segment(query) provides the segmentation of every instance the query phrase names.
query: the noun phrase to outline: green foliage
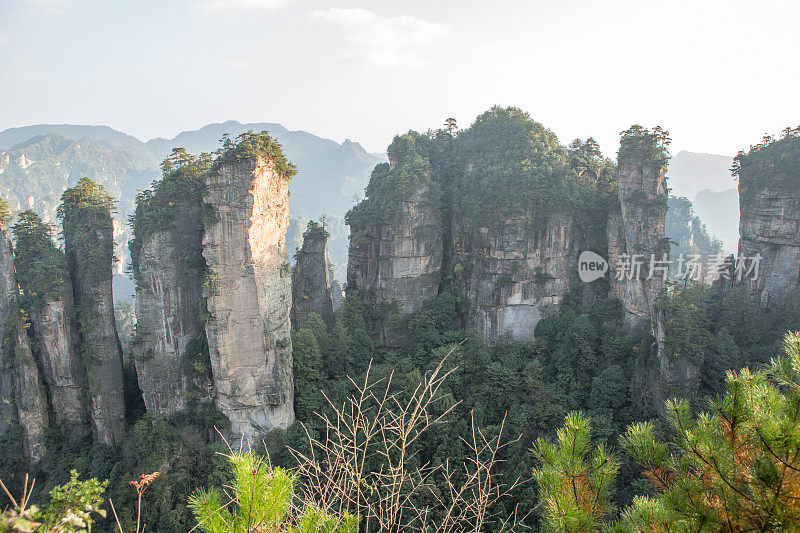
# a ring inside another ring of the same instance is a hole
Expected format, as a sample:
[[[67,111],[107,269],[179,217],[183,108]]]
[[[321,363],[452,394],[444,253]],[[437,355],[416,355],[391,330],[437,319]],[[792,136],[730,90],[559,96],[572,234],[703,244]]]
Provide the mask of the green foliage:
[[[458,214],[469,218],[477,226],[493,225],[520,216],[531,217],[532,227],[539,227],[548,214],[559,208],[573,208],[579,201],[581,184],[575,171],[570,166],[570,154],[559,142],[555,135],[518,108],[494,107],[478,117],[469,128],[459,133],[456,143],[456,155],[461,167],[468,170],[455,179],[453,197]],[[587,154],[590,159],[595,154]]]
[[[199,208],[206,193],[205,173],[211,168],[211,156],[204,153],[197,157],[189,154],[183,148],[174,148],[170,157],[164,160],[161,165],[163,174],[162,179],[153,183],[150,189],[139,192],[136,197],[136,211],[129,221],[134,238],[128,243],[131,254],[131,268],[135,280],[138,276],[138,271],[142,246],[149,236],[168,227],[174,223],[180,205]],[[197,250],[198,261],[202,262],[201,250]],[[198,270],[202,272],[205,264],[198,264]]]
[[[74,469],[70,473],[70,480],[65,484],[56,487],[50,491],[50,502],[43,514],[43,526],[48,529],[60,527],[63,532],[91,531],[94,522],[93,513],[106,518],[106,511],[100,507],[103,503],[103,495],[108,485],[108,481],[100,482],[94,478],[84,481],[78,480],[79,474]]]
[[[69,269],[79,281],[89,287],[111,280],[111,267],[114,261],[114,250],[112,214],[116,200],[107,194],[104,187],[85,177],[80,180],[76,186],[65,190],[61,198],[62,202],[58,208],[58,216],[62,221],[62,230]]]
[[[17,221],[12,228],[16,243],[14,262],[18,280],[24,292],[26,303],[38,308],[49,301],[62,298],[65,284],[68,276],[65,255],[53,243],[53,225],[44,223],[34,211],[27,210],[19,214]]]
[[[368,198],[352,208],[346,215],[347,225],[360,225],[393,224],[402,221],[402,203],[406,202],[424,186],[428,188],[426,199],[431,205],[438,206],[441,186],[434,177],[431,161],[432,139],[428,136],[411,131],[404,135],[396,136],[387,150],[390,163],[381,163],[374,168],[365,192]]]
[[[670,271],[671,276],[675,278],[677,266],[676,261],[681,254],[686,258],[693,255],[699,255],[705,259],[721,254],[723,249],[723,242],[709,234],[707,229],[699,217],[693,215],[693,209],[691,201],[684,197],[668,196],[668,209],[665,224],[665,233],[673,244],[670,249],[670,256],[673,260]]]
[[[540,496],[545,505],[542,531],[579,532],[596,530],[599,523],[614,511],[612,500],[614,485],[619,469],[619,462],[601,445],[591,449],[591,426],[588,419],[581,413],[572,412],[566,415],[563,427],[557,431],[557,444],[543,439],[538,439],[532,451],[541,465],[532,472],[538,483]]]
[[[239,135],[233,141],[226,134],[220,141],[222,146],[212,154],[216,157],[210,170],[215,171],[221,166],[227,164],[233,164],[256,160],[260,158],[271,160],[275,165],[276,170],[285,178],[292,178],[297,172],[296,166],[287,160],[280,144],[270,136],[267,131],[256,133],[249,131]]]
[[[295,413],[297,418],[301,420],[310,420],[315,412],[319,412],[325,401],[320,393],[323,383],[323,357],[313,326],[306,325],[298,331],[292,332],[292,355],[294,368],[295,402]],[[320,316],[312,313],[309,319]]]
[[[751,198],[754,193],[765,188],[797,188],[800,184],[800,126],[786,134],[782,139],[776,139],[766,136],[763,142],[751,147],[747,153],[741,151],[735,158],[732,172],[735,178],[739,179],[741,195],[745,201]]]
[[[668,148],[671,142],[668,132],[657,125],[652,131],[637,124],[632,126],[627,130],[621,132],[619,159],[634,157],[641,158],[645,161],[659,166],[665,164],[669,158]]]
[[[729,374],[723,395],[711,403],[709,412],[693,415],[686,401],[669,402],[667,408],[672,436],[668,442],[658,441],[651,423],[633,424],[622,438],[622,445],[645,470],[644,474],[658,493],[653,499],[638,499],[622,519],[631,531],[640,531],[643,525],[660,528],[669,523],[668,531],[762,531],[795,530],[800,522],[800,509],[797,504],[800,493],[800,430],[798,424],[800,409],[800,335],[788,334],[784,342],[785,356],[774,359],[765,370],[754,372],[747,370]]]
[[[12,212],[8,202],[5,198],[0,197],[0,226],[7,226],[10,221],[12,217]]]
[[[355,533],[358,525],[358,518],[347,514],[337,517],[309,504],[296,517],[292,516],[290,510],[297,478],[279,467],[272,467],[262,458],[250,453],[230,452],[229,459],[233,472],[233,481],[229,492],[224,496],[217,488],[197,490],[188,501],[200,530],[210,533],[248,533],[253,531]]]

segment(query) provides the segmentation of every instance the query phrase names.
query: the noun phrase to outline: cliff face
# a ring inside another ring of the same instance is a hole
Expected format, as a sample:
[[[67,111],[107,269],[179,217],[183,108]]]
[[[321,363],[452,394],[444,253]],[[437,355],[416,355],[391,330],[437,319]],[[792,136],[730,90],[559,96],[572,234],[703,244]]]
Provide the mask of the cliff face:
[[[551,215],[547,220],[545,230],[531,230],[528,226],[529,219],[521,218],[509,221],[499,229],[481,227],[468,231],[454,231],[457,241],[456,248],[463,251],[462,261],[470,264],[463,277],[464,294],[469,302],[468,319],[470,326],[482,332],[486,343],[493,344],[503,333],[509,333],[514,340],[532,340],[536,324],[543,318],[557,314],[560,303],[570,284],[570,277],[576,270],[576,251],[573,241],[572,218],[561,215]]]
[[[649,161],[646,154],[634,149],[627,150],[621,149],[618,164],[618,205],[610,212],[607,229],[609,264],[611,275],[611,294],[623,301],[628,325],[637,328],[649,329],[655,336],[655,298],[664,286],[663,276],[655,275],[648,279],[651,257],[654,253],[657,262],[662,260],[662,255],[668,252],[665,241],[665,219],[667,210],[666,161]],[[619,262],[637,255],[642,266],[619,272]]]
[[[5,334],[6,327],[12,312],[16,307],[16,297],[18,293],[14,272],[12,245],[5,227],[0,225],[0,326]],[[0,346],[0,435],[4,434],[16,417],[16,411],[13,400],[14,392],[12,374],[10,370],[12,362],[9,351]]]
[[[655,363],[638,370],[646,376],[654,407],[664,415],[664,401],[675,396],[694,397],[697,391],[699,373],[689,354],[666,353],[665,345],[665,318],[657,306],[656,298],[665,286],[663,270],[658,269],[666,268],[669,249],[665,233],[665,224],[668,201],[665,175],[667,162],[666,148],[655,135],[645,131],[623,137],[618,160],[617,174],[618,184],[618,203],[609,215],[607,230],[610,276],[610,295],[619,298],[625,311],[625,323],[632,329],[649,332],[655,339]]]
[[[30,346],[24,317],[20,311],[17,301],[19,293],[16,281],[11,242],[5,226],[0,223],[0,292],[0,317],[3,327],[3,345],[0,349],[0,427],[0,435],[13,424],[19,424],[22,434],[24,452],[29,463],[37,463],[45,456],[44,431],[48,424],[47,404],[46,393]]]
[[[15,331],[16,343],[14,349],[14,358],[13,365],[15,402],[17,419],[22,430],[23,442],[23,447],[27,460],[31,463],[37,463],[44,457],[46,450],[44,439],[44,433],[48,425],[47,395],[35,360],[32,353],[23,317],[19,315]]]
[[[516,108],[493,108],[479,117],[468,130],[424,135],[412,132],[395,138],[388,150],[390,165],[378,165],[373,172],[365,199],[347,215],[351,236],[347,288],[359,290],[371,315],[385,314],[385,305],[394,302],[401,313],[415,312],[444,290],[455,296],[463,326],[478,329],[489,345],[508,332],[516,340],[531,340],[539,320],[556,314],[577,275],[577,259],[580,246],[603,248],[609,179],[613,181],[613,163],[602,157],[595,142],[573,143],[569,149],[561,145],[554,134]]]
[[[800,158],[800,137],[789,137],[757,149],[744,157],[739,175],[740,213],[740,229],[739,256],[751,258],[761,255],[757,278],[751,274],[742,281],[749,286],[752,300],[764,306],[780,305],[781,301],[797,289],[800,279]]]
[[[124,436],[124,402],[121,346],[118,339],[114,313],[112,289],[112,267],[114,255],[113,224],[110,212],[114,202],[98,185],[84,178],[73,188],[65,191],[60,211],[63,221],[64,242],[68,268],[72,277],[73,293],[76,309],[80,349],[87,375],[91,416],[95,440],[106,445],[120,444]]]
[[[317,313],[329,327],[333,327],[333,302],[329,274],[327,248],[327,242],[328,234],[323,228],[312,222],[303,236],[303,244],[296,257],[296,263],[292,273],[292,307],[291,316],[293,329],[300,329],[305,323],[311,313]]]
[[[164,229],[148,233],[137,256],[136,316],[138,337],[134,350],[138,380],[148,412],[169,415],[187,408],[189,401],[210,402],[211,389],[210,368],[206,370],[200,357],[206,346],[205,325],[199,314],[202,297],[202,225],[200,205],[191,205],[184,201],[177,204],[174,220]]]
[[[435,298],[438,292],[442,265],[443,241],[442,217],[440,209],[430,197],[430,187],[423,183],[406,198],[396,204],[397,214],[395,220],[390,223],[366,223],[350,218],[351,233],[347,281],[348,290],[357,289],[370,307],[376,309],[383,304],[395,303],[400,312],[407,313],[419,310],[424,302]]]
[[[31,319],[39,348],[39,359],[56,423],[60,425],[66,435],[72,438],[82,438],[90,433],[89,416],[87,408],[87,380],[81,359],[76,347],[73,298],[70,285],[68,281],[63,288],[61,297],[44,303],[41,308],[31,309]]]
[[[741,196],[741,207],[739,256],[750,257],[761,255],[758,279],[747,278],[746,282],[750,287],[752,299],[764,306],[777,303],[797,288],[800,271],[800,195],[797,191],[768,189]]]
[[[206,326],[215,391],[215,407],[230,419],[234,436],[249,438],[278,427],[287,428],[294,421],[292,367],[289,311],[291,298],[289,269],[285,262],[285,235],[288,222],[288,177],[279,172],[272,160],[258,157],[231,164],[221,164],[220,168],[207,176],[208,193],[205,200],[212,209],[215,220],[206,223],[202,250],[208,267],[207,305],[210,316]]]

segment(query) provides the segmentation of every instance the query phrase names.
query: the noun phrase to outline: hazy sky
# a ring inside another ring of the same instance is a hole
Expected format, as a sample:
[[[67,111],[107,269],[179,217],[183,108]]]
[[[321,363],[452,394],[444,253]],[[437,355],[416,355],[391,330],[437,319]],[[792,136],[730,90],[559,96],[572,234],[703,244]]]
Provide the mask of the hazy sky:
[[[761,134],[800,124],[800,62],[798,58],[799,1],[565,0],[538,1],[406,0],[401,2],[344,0],[0,0],[0,129],[35,123],[106,124],[145,140],[155,136],[172,137],[178,132],[225,120],[276,122],[340,141],[351,137],[371,151],[383,151],[395,133],[439,127],[445,118],[455,116],[463,128],[493,104],[520,106],[557,134],[562,142],[594,136],[608,155],[615,153],[618,133],[633,123],[663,126],[672,132],[674,149],[729,154],[760,140]]]

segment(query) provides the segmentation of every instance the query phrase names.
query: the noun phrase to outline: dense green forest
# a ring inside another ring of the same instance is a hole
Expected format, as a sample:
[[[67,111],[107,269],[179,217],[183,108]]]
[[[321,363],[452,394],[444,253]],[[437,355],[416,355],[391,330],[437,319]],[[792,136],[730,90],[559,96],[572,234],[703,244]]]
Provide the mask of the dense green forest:
[[[243,514],[255,490],[267,496],[257,503],[271,530],[286,530],[289,513],[300,531],[353,531],[352,513],[358,513],[370,530],[420,528],[425,524],[444,524],[452,529],[497,531],[518,526],[544,531],[647,530],[642,523],[664,531],[716,530],[709,516],[721,508],[730,514],[743,503],[723,485],[734,466],[757,476],[747,486],[779,489],[761,530],[777,530],[781,520],[795,519],[797,494],[796,470],[798,383],[798,339],[785,334],[800,327],[800,300],[771,312],[753,305],[745,287],[726,292],[700,283],[669,283],[657,302],[664,319],[666,353],[689,356],[700,371],[697,396],[669,405],[669,419],[661,419],[644,385],[656,354],[651,335],[626,331],[621,302],[605,298],[588,305],[575,293],[565,299],[558,315],[538,322],[533,342],[518,342],[505,337],[488,347],[477,332],[463,330],[462,305],[447,286],[418,313],[392,316],[393,343],[380,343],[371,326],[376,320],[355,291],[348,292],[330,330],[318,316],[292,334],[296,422],[287,430],[274,430],[248,454],[232,454],[215,430],[225,421],[207,412],[158,417],[136,410],[136,397],[127,399],[128,431],[123,445],[113,448],[87,442],[68,442],[54,431],[30,497],[44,512],[29,511],[24,520],[51,523],[58,512],[80,507],[91,516],[94,531],[113,531],[116,526],[106,501],[111,500],[123,530],[138,530],[138,521],[159,532],[186,532],[198,524],[205,531],[224,531],[224,521],[238,524],[231,531],[255,531]],[[478,118],[473,127],[457,135],[450,129],[398,136],[388,153],[393,165],[377,165],[366,193],[372,199],[349,212],[350,222],[392,222],[394,203],[425,179],[435,198],[452,193],[457,211],[480,221],[498,213],[514,218],[524,209],[543,214],[555,206],[586,216],[586,227],[599,224],[591,209],[605,210],[613,195],[614,166],[591,139],[562,148],[553,134],[518,110],[496,108]],[[213,167],[208,157],[195,159],[177,151],[164,164],[164,180],[139,197],[132,252],[138,238],[172,220],[175,200],[187,193],[202,194],[199,173]],[[64,231],[81,232],[84,216],[109,217],[110,199],[83,181],[65,197]],[[293,492],[305,505],[319,497],[321,471],[344,476],[357,497],[334,508],[288,510]],[[1,441],[0,477],[13,495],[23,493],[25,469],[19,435],[9,430]],[[723,474],[711,468],[708,492],[691,451],[698,448],[727,461]],[[35,236],[27,246],[42,246],[51,229],[28,214],[20,219],[18,232]],[[217,161],[237,160],[251,150],[273,151],[274,146],[247,137],[239,150],[227,145]],[[692,505],[691,497],[714,498],[694,522],[668,522]],[[360,469],[339,463],[341,450],[362,440]],[[662,134],[635,130],[624,150],[646,150],[639,137]],[[223,486],[236,493],[236,505],[220,514]],[[747,458],[737,456],[741,444],[729,435],[743,423]],[[781,475],[767,455],[771,452],[789,463]],[[0,531],[25,531],[9,527],[15,516],[2,515]],[[474,182],[454,171],[469,163]],[[81,205],[80,219],[74,219],[70,202]],[[283,158],[277,162],[290,174],[293,166]],[[761,517],[761,501],[747,510]],[[658,149],[647,155],[659,160],[665,153]],[[708,451],[717,444],[719,457]]]

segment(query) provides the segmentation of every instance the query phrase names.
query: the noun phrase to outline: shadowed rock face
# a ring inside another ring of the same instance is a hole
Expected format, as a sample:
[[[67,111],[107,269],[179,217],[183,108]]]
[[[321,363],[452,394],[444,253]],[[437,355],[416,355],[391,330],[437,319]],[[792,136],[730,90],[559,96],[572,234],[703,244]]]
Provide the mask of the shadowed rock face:
[[[17,286],[14,274],[13,255],[12,246],[5,226],[0,225],[0,326],[4,329],[16,304]],[[0,436],[10,427],[10,423],[16,419],[16,410],[13,403],[14,391],[14,386],[11,372],[3,371],[10,367],[11,361],[10,354],[0,345]]]
[[[187,350],[202,351],[206,343],[204,322],[199,315],[202,296],[202,258],[201,254],[202,226],[200,205],[177,204],[174,221],[164,229],[149,234],[143,243],[138,260],[138,276],[136,295],[137,332],[139,339],[134,347],[138,381],[148,413],[169,415],[186,409],[191,401],[208,402],[211,398],[210,368],[205,372],[194,367],[199,353],[187,353]]]
[[[657,275],[648,280],[651,254],[661,261],[663,254],[669,252],[664,243],[665,233],[665,221],[667,209],[666,164],[647,161],[641,154],[634,153],[627,155],[621,152],[618,164],[618,206],[610,213],[607,228],[609,263],[611,274],[611,293],[623,302],[626,313],[626,322],[633,327],[649,329],[655,335],[655,298],[664,286],[663,276]],[[618,279],[617,265],[620,257],[637,255],[643,260],[639,274]]]
[[[45,456],[46,448],[44,441],[44,432],[48,426],[47,395],[35,360],[32,353],[26,329],[20,316],[16,329],[16,341],[13,367],[15,401],[18,421],[22,430],[24,452],[29,463],[37,463]]]
[[[66,281],[61,297],[44,303],[40,309],[32,309],[31,318],[39,345],[39,357],[43,375],[56,423],[72,438],[82,438],[90,433],[89,414],[87,408],[87,382],[82,362],[76,346],[74,316],[74,307],[70,282]]]
[[[6,227],[0,223],[0,319],[5,333],[13,327],[12,341],[0,347],[0,428],[0,434],[4,433],[12,423],[18,423],[22,432],[24,452],[29,463],[36,464],[45,456],[44,431],[48,424],[47,404],[46,393],[30,345],[24,320],[20,314],[17,299],[19,292],[16,281],[11,243]]]
[[[653,263],[653,274],[650,278],[651,260],[663,261],[669,250],[665,240],[665,224],[667,208],[666,163],[649,159],[639,151],[621,149],[618,161],[618,206],[610,212],[607,228],[610,274],[610,295],[619,298],[625,310],[625,321],[628,327],[651,332],[655,340],[656,363],[647,369],[646,385],[652,392],[653,405],[663,416],[665,400],[677,396],[689,398],[695,396],[699,384],[697,367],[692,363],[690,355],[668,354],[664,348],[664,318],[656,306],[656,298],[666,285],[659,267],[666,267],[668,263]],[[638,255],[642,263],[638,271],[629,268],[618,273],[619,259],[624,256],[631,258]]]
[[[514,340],[531,340],[538,320],[557,314],[560,303],[570,284],[570,277],[577,269],[571,217],[559,215],[549,216],[544,230],[533,230],[528,227],[528,219],[510,220],[499,229],[481,227],[467,231],[456,231],[458,246],[473,266],[466,271],[463,284],[465,296],[470,303],[468,320],[471,326],[482,332],[485,342],[494,344],[500,335],[508,332]]]
[[[327,248],[327,242],[328,234],[322,227],[310,227],[304,234],[303,243],[296,257],[296,263],[292,273],[292,325],[294,329],[300,329],[305,323],[312,312],[320,316],[329,328],[333,327],[334,311],[329,274]]]
[[[796,189],[771,187],[760,188],[747,186],[748,177],[744,176],[740,180],[740,229],[739,256],[750,257],[761,256],[757,280],[749,275],[745,280],[750,289],[752,300],[764,306],[779,305],[782,300],[797,289],[800,275],[800,191]]]
[[[207,176],[208,193],[205,201],[213,209],[214,220],[206,223],[202,252],[208,266],[207,303],[210,316],[206,326],[215,391],[215,407],[231,421],[233,437],[253,438],[274,428],[287,428],[294,420],[290,316],[291,295],[289,269],[285,261],[285,235],[288,222],[288,178],[280,174],[270,160],[259,159],[235,164],[223,164],[218,171]]]
[[[73,293],[79,324],[84,324],[79,333],[82,349],[85,353],[91,417],[96,441],[108,445],[116,445],[122,442],[125,435],[122,354],[115,323],[112,288],[113,229],[112,218],[93,217],[93,227],[91,235],[82,235],[78,238],[71,232],[64,231],[65,250],[73,284]],[[108,265],[97,265],[98,255],[109,258]],[[65,216],[64,227],[72,225],[71,221]],[[74,212],[67,216],[81,216]]]
[[[423,184],[416,192],[400,203],[400,213],[397,224],[362,225],[352,221],[347,281],[348,289],[357,289],[370,307],[377,308],[380,304],[394,302],[402,314],[419,310],[424,302],[435,298],[439,289],[443,247],[442,215],[438,207],[428,200],[429,188]]]

